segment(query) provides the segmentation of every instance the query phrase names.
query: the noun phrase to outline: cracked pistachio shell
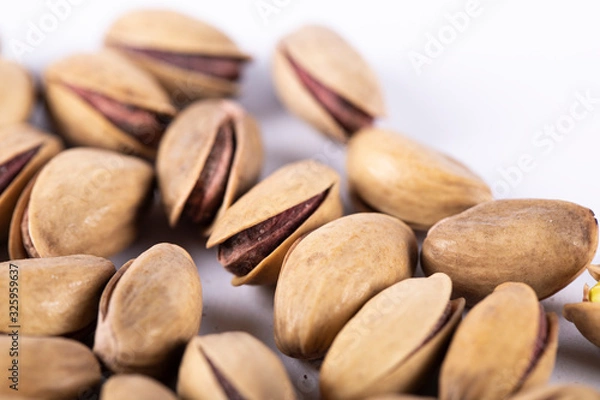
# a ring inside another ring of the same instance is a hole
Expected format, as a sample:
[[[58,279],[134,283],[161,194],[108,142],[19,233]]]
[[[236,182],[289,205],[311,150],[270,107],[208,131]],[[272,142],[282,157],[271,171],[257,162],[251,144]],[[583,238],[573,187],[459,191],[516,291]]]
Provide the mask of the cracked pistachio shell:
[[[583,301],[578,303],[565,304],[563,308],[563,316],[569,321],[573,323],[584,337],[596,346],[600,347],[600,302],[596,301],[591,301],[589,294],[590,290],[589,286],[586,284],[583,291]]]
[[[508,282],[497,287],[494,292],[472,308],[458,328],[451,343],[442,367],[440,377],[440,400],[480,400],[503,399],[519,391],[545,384],[549,378],[553,368],[557,349],[558,331],[558,317],[553,313],[545,313],[533,289],[523,283]],[[541,336],[546,333],[545,342]]]
[[[457,214],[480,203],[492,200],[491,190],[483,180],[460,162],[446,155],[398,133],[383,129],[369,128],[357,132],[349,142],[346,163],[350,187],[357,197],[372,209],[398,217],[414,229],[426,230],[443,218]]]
[[[202,290],[197,268],[190,255],[182,247],[162,242],[152,247],[136,258],[124,264],[108,283],[101,297],[94,347],[94,352],[110,370],[116,373],[141,373],[153,376],[160,376],[167,371],[170,364],[190,339],[199,332],[202,310]]]
[[[300,28],[281,39],[274,53],[273,60],[273,74],[275,87],[279,97],[286,107],[320,131],[338,141],[345,142],[349,134],[321,103],[317,101],[296,74],[288,58],[292,59],[315,80],[341,98],[372,117],[379,117],[385,114],[383,95],[376,75],[360,54],[335,32],[323,26],[309,25]]]
[[[117,375],[113,376],[104,383],[100,396],[100,400],[129,400],[133,399],[156,400],[178,400],[174,393],[161,383],[143,375],[133,374],[129,375]]]
[[[131,154],[137,154],[147,158],[154,158],[157,149],[144,143],[133,135],[127,133],[114,124],[103,114],[75,93],[69,86],[84,89],[106,97],[126,106],[134,107],[167,116],[173,117],[176,112],[167,94],[154,78],[114,51],[105,50],[97,53],[79,53],[60,60],[49,66],[44,75],[44,80],[48,105],[57,126],[67,141],[76,145],[99,147]]]
[[[442,354],[454,330],[461,319],[464,302],[463,298],[450,302],[452,287],[450,279],[445,274],[437,274],[427,278],[415,278],[403,280],[384,290],[369,300],[345,326],[336,337],[324,360],[321,370],[320,388],[323,399],[361,399],[365,397],[400,392],[409,392],[418,388],[432,368],[440,362]]]
[[[258,400],[272,399],[291,400],[296,398],[292,385],[280,358],[261,342],[246,332],[234,332],[236,331],[195,337],[188,343],[180,366],[177,387],[178,396],[185,400],[222,400],[235,399]]]
[[[120,51],[144,69],[153,74],[170,93],[176,103],[180,105],[199,98],[229,96],[237,93],[239,86],[237,82],[188,69],[182,68],[137,52],[127,52],[126,48],[160,51],[177,55],[194,55],[238,60],[242,62],[250,60],[250,56],[240,50],[230,38],[218,29],[206,23],[177,12],[157,9],[133,11],[122,16],[110,27],[105,38],[106,45]]]
[[[590,274],[595,280],[600,281],[600,265],[589,265],[587,269]]]
[[[598,225],[592,211],[576,204],[557,200],[533,199],[509,199],[484,203],[455,216],[444,219],[430,229],[423,243],[421,257],[422,266],[426,275],[442,271],[453,279],[455,296],[465,297],[468,305],[473,305],[492,292],[498,284],[509,281],[526,283],[534,289],[539,299],[548,297],[565,287],[587,267],[593,258],[598,244]]]
[[[376,213],[362,213],[343,217],[326,224],[298,240],[286,255],[275,293],[274,306],[274,329],[276,346],[285,354],[292,357],[309,359],[323,357],[337,334],[354,314],[372,297],[384,289],[401,280],[409,278],[413,275],[416,267],[418,250],[415,235],[409,227],[396,218]]]
[[[138,158],[100,149],[84,148],[75,148],[61,152],[43,167],[21,195],[12,218],[9,236],[9,252],[11,259],[29,258],[23,243],[21,225],[26,208],[29,216],[28,227],[32,242],[41,257],[51,257],[78,254],[88,254],[107,257],[122,251],[132,243],[137,233],[137,222],[140,212],[151,194],[153,171],[148,163]]]
[[[26,121],[29,117],[35,101],[35,89],[33,80],[29,73],[21,66],[11,61],[0,59],[0,127],[3,126]]]
[[[435,398],[431,397],[425,397],[409,395],[393,394],[388,394],[386,395],[374,396],[366,398],[366,400],[436,400]]]
[[[204,168],[215,142],[220,128],[228,121],[233,121],[234,147],[234,154],[229,171],[222,203],[213,219],[220,217],[240,195],[247,191],[258,180],[263,162],[263,151],[259,128],[256,120],[237,104],[228,100],[206,100],[194,103],[181,112],[168,128],[160,145],[156,164],[158,180],[165,210],[171,226],[175,226],[178,222],[189,198]],[[205,233],[209,234],[212,226],[208,226]]]
[[[19,297],[27,300],[20,304],[20,333],[24,335],[49,336],[71,334],[89,327],[96,319],[100,297],[105,285],[115,272],[115,267],[110,261],[103,258],[85,255],[17,260],[0,263],[0,289],[9,294],[11,277],[18,276]],[[11,320],[8,313],[0,314],[0,333],[10,333]],[[19,275],[8,274],[13,271]]]
[[[235,276],[232,280],[232,284],[236,286],[244,284],[274,284],[277,280],[284,257],[291,245],[300,237],[326,223],[342,216],[343,210],[339,192],[340,178],[336,171],[325,165],[312,160],[305,160],[289,164],[279,169],[253,187],[230,207],[216,222],[212,233],[207,242],[207,249],[220,244],[233,236],[283,212],[315,196],[328,191],[319,207],[309,217],[250,272],[243,276]]]
[[[530,390],[520,393],[513,397],[510,397],[510,400],[600,400],[600,393],[592,388],[584,385],[576,384],[569,384],[567,385],[558,385],[534,388]]]
[[[0,181],[2,181],[2,175],[11,172],[15,174],[3,191],[0,187],[0,241],[7,239],[11,217],[19,196],[34,174],[49,160],[63,149],[62,143],[57,137],[39,130],[28,124],[17,124],[0,128]],[[19,170],[13,170],[7,166],[19,156],[24,156],[28,159],[23,166],[22,162]]]
[[[18,374],[18,392],[8,386],[14,383],[9,380],[0,385],[0,398],[5,399],[17,393],[19,399],[37,399],[60,400],[77,398],[100,383],[102,377],[99,364],[91,351],[81,343],[70,339],[41,337],[30,337],[21,335],[18,339]],[[0,361],[6,368],[10,367],[15,359],[8,350],[12,347],[13,338],[9,335],[0,335],[0,348],[7,350],[0,353]]]

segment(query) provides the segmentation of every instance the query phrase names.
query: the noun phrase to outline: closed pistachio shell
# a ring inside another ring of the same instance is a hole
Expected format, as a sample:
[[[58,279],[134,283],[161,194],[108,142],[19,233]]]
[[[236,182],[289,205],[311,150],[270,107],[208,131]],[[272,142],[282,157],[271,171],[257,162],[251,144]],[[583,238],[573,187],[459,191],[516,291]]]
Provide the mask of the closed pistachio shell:
[[[223,400],[234,399],[257,400],[292,400],[296,398],[293,388],[281,361],[272,351],[261,342],[246,332],[227,332],[219,334],[214,334],[196,337],[188,343],[180,366],[177,387],[178,396],[184,400]]]
[[[443,220],[430,229],[422,247],[421,261],[425,275],[443,271],[453,279],[455,295],[464,297],[471,306],[493,291],[496,286],[507,281],[524,282],[534,289],[539,299],[548,297],[565,287],[587,267],[593,258],[598,244],[598,225],[592,211],[576,204],[557,200],[535,199],[512,199],[489,202],[472,208],[460,214]]]
[[[519,391],[545,384],[553,369],[556,354],[558,334],[558,319],[554,313],[545,313],[533,289],[523,283],[508,282],[497,287],[494,291],[471,310],[457,329],[441,369],[440,382],[440,400],[480,400],[503,399]]]
[[[50,257],[79,254],[88,254],[105,257],[115,254],[127,247],[134,239],[137,233],[137,220],[141,210],[151,194],[153,174],[151,166],[145,161],[106,150],[86,148],[75,148],[60,153],[44,166],[30,186],[23,191],[12,217],[9,238],[9,253],[12,259],[25,258],[29,256]],[[31,243],[24,243],[23,238]]]
[[[301,236],[342,215],[342,207],[339,191],[339,175],[331,168],[312,160],[305,160],[283,166],[252,188],[229,208],[216,222],[207,243],[208,248],[219,245],[219,260],[228,270],[236,275],[231,282],[236,286],[244,284],[271,284],[276,283],[284,257],[291,245]]]
[[[600,283],[597,283],[591,290],[586,283],[583,292],[583,301],[579,303],[564,304],[563,314],[566,319],[574,324],[584,337],[596,346],[600,347],[600,297],[596,294],[600,293]]]
[[[274,306],[274,325],[275,341],[278,347],[284,354],[298,358],[316,358],[323,357],[334,338],[352,316],[372,297],[382,290],[403,279],[410,278],[415,272],[418,250],[415,236],[412,230],[398,219],[386,215],[373,213],[363,213],[343,217],[326,224],[298,240],[286,255],[275,293]]]
[[[77,145],[92,146],[141,155],[147,158],[153,158],[164,130],[176,112],[167,94],[153,77],[114,51],[105,50],[97,53],[76,54],[56,62],[47,69],[44,76],[48,104],[58,128],[68,141]]]
[[[437,274],[428,278],[414,278],[401,281],[384,290],[369,300],[345,326],[336,337],[324,360],[321,370],[320,388],[323,399],[360,399],[370,396],[401,392],[409,392],[418,388],[430,370],[441,360],[441,356],[456,326],[460,321],[464,304],[462,299],[450,301],[452,286],[450,279],[445,274]]]
[[[133,399],[156,400],[176,400],[177,398],[174,393],[162,384],[146,376],[134,374],[128,375],[114,375],[104,383],[100,396],[100,400],[129,400]]]
[[[509,398],[511,400],[600,400],[600,392],[597,391],[590,387],[578,384],[571,384],[567,385],[558,385],[534,388]]]
[[[415,229],[426,230],[440,220],[446,217],[457,214],[477,204],[492,200],[491,190],[480,178],[464,165],[448,156],[398,133],[383,129],[369,128],[356,133],[349,142],[346,162],[349,182],[351,189],[359,199],[373,209],[399,218]]]
[[[35,91],[33,79],[27,71],[21,66],[11,61],[0,59],[0,127],[12,124],[26,121],[29,117],[35,101]]]
[[[375,74],[359,53],[334,31],[322,26],[308,25],[293,32],[281,39],[275,51],[273,59],[273,68],[274,82],[279,98],[290,110],[333,139],[344,142],[358,129],[371,125],[374,118],[385,114],[385,110],[382,92]]]
[[[240,195],[247,191],[259,178],[263,160],[263,152],[258,123],[236,103],[226,100],[206,100],[194,103],[180,113],[167,130],[160,146],[156,164],[158,180],[164,206],[171,226],[175,226],[184,213],[195,222],[200,223],[209,234],[214,220],[222,215]]]
[[[19,196],[28,182],[39,169],[55,155],[63,149],[62,143],[57,137],[41,131],[27,124],[16,124],[0,128],[0,241],[7,239],[11,217]]]

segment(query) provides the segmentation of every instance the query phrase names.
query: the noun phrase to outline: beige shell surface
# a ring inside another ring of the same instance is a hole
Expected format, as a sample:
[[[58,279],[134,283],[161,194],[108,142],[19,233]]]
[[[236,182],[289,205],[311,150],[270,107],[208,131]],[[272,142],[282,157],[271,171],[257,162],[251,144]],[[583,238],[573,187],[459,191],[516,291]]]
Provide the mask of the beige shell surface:
[[[588,386],[577,384],[569,384],[567,385],[558,385],[539,387],[517,394],[516,396],[510,397],[510,400],[600,400],[600,392]]]
[[[283,353],[296,358],[318,358],[324,356],[336,335],[365,302],[382,290],[401,280],[412,277],[416,268],[418,247],[413,231],[398,219],[382,214],[364,213],[343,217],[326,224],[298,240],[286,255],[275,293],[274,306],[274,322],[275,342]]]
[[[450,279],[445,274],[437,274],[428,278],[415,278],[403,280],[384,290],[367,302],[361,309],[344,327],[336,337],[324,360],[321,370],[320,384],[321,394],[324,399],[358,399],[373,395],[401,391],[404,387],[395,385],[414,381],[421,377],[428,365],[412,365],[408,368],[403,368],[405,363],[410,363],[413,356],[419,357],[420,350],[433,332],[446,311],[449,302],[452,286]],[[453,313],[452,323],[457,324],[463,309],[458,304]],[[392,382],[388,379],[391,374],[401,382]],[[424,357],[422,361],[430,360],[434,357]]]
[[[176,395],[161,383],[143,375],[134,374],[126,375],[115,375],[110,378],[103,384],[100,396],[100,400],[130,400],[134,399],[155,400],[177,400]]]
[[[229,119],[234,122],[235,152],[223,202],[217,213],[216,218],[222,215],[240,195],[246,191],[258,180],[263,162],[263,149],[258,124],[255,119],[243,110],[238,104],[228,100],[206,100],[194,103],[184,110],[171,124],[165,133],[159,149],[156,164],[158,180],[164,206],[171,226],[175,226],[179,220],[185,205],[205,165],[220,127]]]
[[[584,337],[596,346],[600,347],[600,303],[586,301],[578,303],[565,304],[563,310],[563,314],[566,319],[574,324]]]
[[[124,373],[136,372],[157,376],[164,372],[171,359],[199,330],[202,311],[202,289],[196,266],[188,253],[179,246],[162,243],[152,247],[133,260],[124,265],[109,282],[102,295],[95,338],[94,352],[113,372]]]
[[[29,117],[33,108],[35,101],[35,89],[33,80],[29,73],[21,66],[11,61],[0,59],[0,127],[3,126],[26,121]]]
[[[228,398],[213,371],[209,361],[216,369],[244,399],[251,400],[292,400],[296,398],[293,387],[279,358],[267,347],[248,333],[234,331],[197,337],[191,340],[187,346],[180,368],[177,389],[178,394],[182,399],[207,400],[227,400]]]
[[[600,281],[600,265],[589,265],[587,269],[591,276],[598,281]]]
[[[49,336],[70,334],[85,328],[94,322],[97,316],[99,300],[105,285],[115,272],[115,267],[110,261],[103,258],[83,255],[16,260],[0,264],[0,290],[10,293],[11,270],[18,274],[18,296],[25,300],[21,302],[19,319],[20,333],[24,335]],[[8,312],[0,316],[0,332],[10,333],[11,320]]]
[[[581,273],[593,259],[598,242],[598,225],[592,211],[576,204],[557,200],[533,199],[511,199],[488,202],[472,208],[460,214],[443,220],[430,229],[422,247],[421,261],[425,275],[443,271],[453,279],[455,295],[465,297],[468,304],[474,304],[493,291],[498,284],[509,281],[528,283],[536,292],[539,299],[543,299],[555,293],[567,285]]]
[[[491,190],[484,181],[464,165],[448,156],[398,133],[383,129],[369,128],[357,132],[349,141],[346,163],[350,188],[369,206],[379,211],[398,217],[414,229],[425,230],[443,218],[459,213],[475,205],[492,200]]]

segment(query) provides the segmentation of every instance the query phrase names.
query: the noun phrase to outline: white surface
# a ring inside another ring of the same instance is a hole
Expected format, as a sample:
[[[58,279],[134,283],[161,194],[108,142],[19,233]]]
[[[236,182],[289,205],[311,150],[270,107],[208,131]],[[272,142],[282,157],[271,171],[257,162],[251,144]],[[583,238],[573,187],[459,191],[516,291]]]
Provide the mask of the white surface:
[[[19,59],[38,74],[49,63],[76,51],[92,51],[100,46],[103,33],[112,20],[126,10],[140,7],[161,6],[183,11],[221,27],[255,58],[244,76],[242,103],[261,121],[266,149],[265,175],[288,162],[304,158],[317,158],[343,172],[343,149],[326,140],[284,110],[274,95],[269,72],[271,50],[281,35],[306,22],[323,22],[340,32],[364,55],[379,75],[384,87],[389,117],[378,124],[401,131],[462,160],[481,175],[500,197],[542,197],[574,201],[600,212],[597,153],[600,143],[600,67],[598,5],[596,0],[562,1],[551,0],[509,1],[480,1],[476,8],[468,1],[359,1],[277,0],[209,1],[73,0],[69,10],[63,6],[67,0],[30,1],[1,2],[0,29],[4,57],[16,58],[15,44],[32,45]],[[272,346],[272,289],[252,287],[233,288],[229,284],[230,276],[216,263],[214,252],[203,250],[203,243],[191,228],[169,231],[161,210],[156,209],[138,243],[129,251],[112,259],[119,265],[159,241],[174,241],[184,246],[197,260],[204,290],[205,306],[202,333],[239,329],[247,330]],[[558,362],[552,378],[553,382],[584,382],[600,389],[600,350],[581,337],[573,325],[561,318]],[[595,100],[567,134],[542,146],[537,135],[547,124],[568,123],[572,105],[587,93]],[[317,397],[317,375],[313,367],[283,357],[302,399]],[[586,272],[566,289],[544,302],[546,309],[561,314],[562,304],[580,301],[583,283],[594,283]],[[424,53],[430,36],[448,35],[442,51],[419,74],[410,61],[409,54]],[[447,15],[475,9],[469,24],[452,39]],[[508,183],[499,170],[515,167],[522,157],[531,168]],[[44,23],[48,32],[37,38],[39,43],[27,43],[27,33]],[[51,5],[62,4],[59,9],[62,19],[53,18]],[[260,7],[271,7],[272,15],[260,15]]]

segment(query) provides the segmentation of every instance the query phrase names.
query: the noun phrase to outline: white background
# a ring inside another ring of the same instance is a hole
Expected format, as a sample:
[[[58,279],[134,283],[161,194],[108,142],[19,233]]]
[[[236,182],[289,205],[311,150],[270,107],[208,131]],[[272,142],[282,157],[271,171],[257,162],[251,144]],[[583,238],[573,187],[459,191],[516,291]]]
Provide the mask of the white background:
[[[261,121],[266,148],[265,175],[286,163],[303,158],[318,158],[344,173],[344,149],[324,139],[304,123],[289,115],[276,99],[270,77],[270,55],[280,36],[306,22],[321,22],[337,30],[365,56],[382,80],[389,116],[378,124],[397,130],[463,160],[492,186],[497,197],[539,197],[571,200],[600,212],[600,197],[597,154],[600,143],[600,27],[597,0],[560,1],[548,0],[475,2],[473,17],[459,31],[451,26],[450,17],[469,8],[471,1],[394,1],[242,0],[184,1],[94,0],[0,1],[0,33],[3,57],[18,59],[39,75],[49,63],[77,51],[93,51],[101,46],[103,33],[114,18],[129,9],[160,6],[186,12],[221,28],[255,59],[246,70],[240,102]],[[272,289],[251,287],[231,288],[228,274],[216,263],[214,252],[203,250],[203,242],[189,226],[170,232],[160,209],[155,209],[139,240],[131,250],[112,259],[119,265],[158,241],[174,241],[184,246],[197,261],[204,288],[205,307],[201,333],[238,329],[249,331],[272,346]],[[555,382],[584,382],[600,388],[600,350],[583,339],[572,325],[562,318],[557,366],[551,379]],[[317,397],[317,374],[311,366],[283,357],[302,398]],[[594,283],[586,272],[565,290],[544,302],[547,310],[561,313],[563,303],[580,301],[583,283]],[[538,141],[545,127],[563,124],[561,135],[542,146]],[[418,70],[410,60],[418,53],[429,58],[429,64]],[[588,111],[577,120],[571,118],[571,107]],[[441,36],[444,43],[432,54],[432,39]],[[515,172],[520,159],[528,159],[526,171]],[[593,98],[585,110],[580,95]],[[31,40],[36,28],[43,32]]]

